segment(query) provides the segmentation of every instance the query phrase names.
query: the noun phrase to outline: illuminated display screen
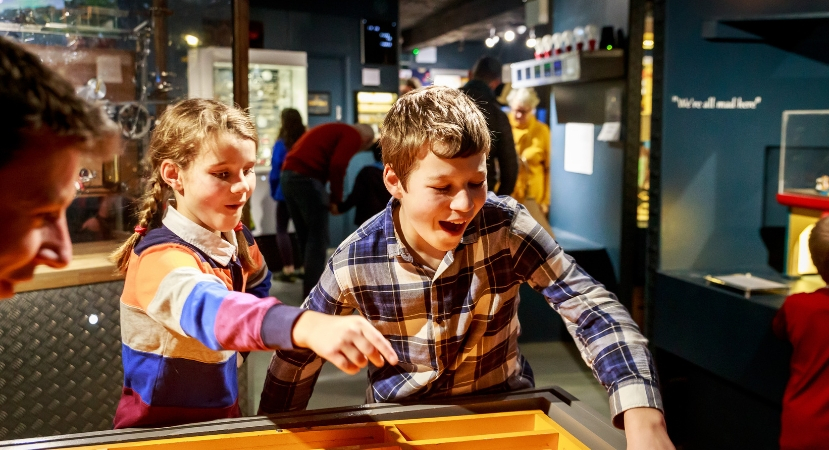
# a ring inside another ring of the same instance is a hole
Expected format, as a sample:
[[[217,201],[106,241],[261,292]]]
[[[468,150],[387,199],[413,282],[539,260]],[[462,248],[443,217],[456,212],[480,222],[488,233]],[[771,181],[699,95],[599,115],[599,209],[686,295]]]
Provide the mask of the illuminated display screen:
[[[362,24],[361,36],[362,38],[362,64],[395,65],[398,63],[398,50],[397,23],[389,21],[367,20],[363,19]]]

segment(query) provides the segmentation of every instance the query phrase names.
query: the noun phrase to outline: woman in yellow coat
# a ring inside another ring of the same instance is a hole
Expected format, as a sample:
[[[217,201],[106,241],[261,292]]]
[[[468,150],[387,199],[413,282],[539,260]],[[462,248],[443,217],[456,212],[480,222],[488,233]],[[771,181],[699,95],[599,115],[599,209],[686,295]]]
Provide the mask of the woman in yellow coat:
[[[512,129],[516,151],[520,162],[518,179],[512,196],[526,207],[530,213],[549,233],[553,235],[547,216],[550,203],[550,182],[549,178],[550,158],[550,134],[549,127],[535,118],[533,111],[540,101],[532,88],[520,88],[509,92],[507,100],[511,110],[509,117]]]

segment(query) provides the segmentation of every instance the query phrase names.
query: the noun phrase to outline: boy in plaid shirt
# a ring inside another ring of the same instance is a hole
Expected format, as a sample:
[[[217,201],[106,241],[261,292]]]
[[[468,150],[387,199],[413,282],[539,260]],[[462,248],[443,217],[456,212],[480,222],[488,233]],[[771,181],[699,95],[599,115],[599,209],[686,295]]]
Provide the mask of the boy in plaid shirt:
[[[399,358],[398,366],[369,367],[368,402],[427,399],[474,393],[494,393],[534,387],[533,373],[516,344],[521,330],[517,315],[519,287],[524,281],[541,293],[562,317],[587,363],[609,394],[613,424],[627,430],[628,448],[674,448],[667,436],[655,371],[646,341],[622,305],[604,287],[585,273],[515,199],[487,194],[486,160],[490,136],[481,110],[459,90],[434,86],[403,95],[386,116],[380,144],[383,149],[384,181],[393,198],[384,211],[367,221],[337,248],[320,280],[302,307],[329,314],[347,315],[357,310],[391,342]],[[260,414],[305,409],[324,360],[310,352],[276,351],[271,364],[260,403]]]

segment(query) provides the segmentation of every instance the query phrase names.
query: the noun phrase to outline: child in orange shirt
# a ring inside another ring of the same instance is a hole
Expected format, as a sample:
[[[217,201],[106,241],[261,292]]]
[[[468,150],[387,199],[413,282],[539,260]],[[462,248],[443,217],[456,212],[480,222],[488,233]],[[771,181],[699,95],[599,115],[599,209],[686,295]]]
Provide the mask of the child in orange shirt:
[[[240,223],[242,209],[255,188],[256,131],[248,113],[213,100],[189,99],[166,109],[153,133],[148,155],[149,187],[142,200],[134,235],[113,255],[126,277],[121,303],[122,358],[124,367],[124,386],[114,421],[115,428],[165,426],[239,416],[237,374],[237,351],[307,348],[351,375],[371,361],[374,365],[396,364],[397,358],[389,342],[361,316],[335,317],[284,305],[268,294],[271,276],[249,230]]]

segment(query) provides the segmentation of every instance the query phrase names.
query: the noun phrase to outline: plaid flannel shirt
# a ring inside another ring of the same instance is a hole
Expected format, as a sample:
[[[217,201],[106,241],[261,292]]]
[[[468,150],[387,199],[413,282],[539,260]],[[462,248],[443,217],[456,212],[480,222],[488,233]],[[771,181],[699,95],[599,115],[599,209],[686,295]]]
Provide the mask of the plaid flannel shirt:
[[[625,309],[612,294],[582,270],[520,204],[510,197],[499,197],[490,193],[481,211],[470,224],[456,249],[447,253],[436,271],[416,263],[395,232],[392,212],[398,201],[393,199],[385,210],[364,224],[337,248],[320,280],[302,307],[329,314],[347,315],[356,310],[367,319],[390,341],[399,358],[398,366],[368,367],[367,402],[383,402],[515,390],[534,386],[532,371],[516,345],[520,330],[517,313],[519,287],[524,281],[543,295],[564,320],[585,361],[608,392],[614,424],[621,426],[621,413],[633,407],[663,408],[652,359],[645,339]],[[324,360],[309,351],[277,351],[273,357],[261,398],[260,414],[305,409]]]

